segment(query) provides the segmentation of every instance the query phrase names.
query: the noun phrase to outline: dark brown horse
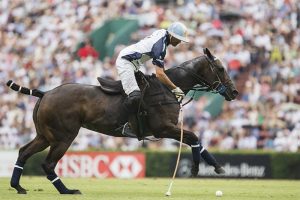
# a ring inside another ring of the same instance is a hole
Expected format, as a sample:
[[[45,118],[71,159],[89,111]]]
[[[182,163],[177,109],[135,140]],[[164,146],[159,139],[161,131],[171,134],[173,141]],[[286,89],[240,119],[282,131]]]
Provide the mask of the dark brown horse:
[[[80,128],[83,127],[108,135],[118,137],[125,137],[118,129],[121,105],[125,97],[121,92],[114,91],[106,92],[99,86],[76,84],[65,84],[46,92],[41,91],[36,89],[32,90],[19,86],[11,81],[8,81],[7,85],[14,90],[27,94],[39,97],[33,112],[33,119],[35,124],[37,135],[34,139],[19,150],[19,155],[11,179],[11,186],[16,189],[18,193],[25,194],[26,190],[20,186],[19,182],[26,160],[34,154],[43,150],[50,146],[50,150],[42,166],[48,178],[61,194],[80,194],[80,190],[70,190],[65,186],[56,174],[54,170],[58,161],[61,159],[77,135]],[[234,85],[220,61],[213,56],[208,49],[204,49],[205,55],[198,57],[166,71],[169,78],[186,93],[199,87],[194,86],[201,86],[202,89],[219,93],[228,101],[235,99],[238,93]],[[144,93],[143,103],[146,107],[147,115],[144,122],[147,127],[146,135],[151,135],[157,138],[169,138],[180,141],[180,130],[177,126],[180,106],[174,95],[166,86],[159,82],[155,76],[142,76],[138,75],[137,79]],[[183,142],[192,147],[194,165],[192,169],[192,175],[196,176],[199,169],[200,155],[209,164],[215,167],[216,173],[224,173],[223,169],[216,161],[212,155],[202,147],[197,136],[192,132],[184,130]],[[113,82],[114,90],[121,87],[120,82]]]

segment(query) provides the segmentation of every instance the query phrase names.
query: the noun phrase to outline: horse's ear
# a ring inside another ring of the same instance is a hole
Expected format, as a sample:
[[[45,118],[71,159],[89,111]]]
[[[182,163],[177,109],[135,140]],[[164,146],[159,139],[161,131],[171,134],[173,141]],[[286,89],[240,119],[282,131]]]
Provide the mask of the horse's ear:
[[[208,58],[211,58],[209,59],[214,60],[214,57],[208,48],[204,48],[203,50],[204,54],[208,56]]]

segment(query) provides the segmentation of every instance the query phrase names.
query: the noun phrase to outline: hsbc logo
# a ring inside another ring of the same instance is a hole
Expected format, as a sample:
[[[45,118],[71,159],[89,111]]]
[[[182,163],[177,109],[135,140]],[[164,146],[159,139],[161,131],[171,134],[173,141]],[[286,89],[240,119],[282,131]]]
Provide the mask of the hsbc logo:
[[[59,162],[56,168],[56,172],[59,176],[66,177],[92,177],[105,178],[109,177],[124,178],[136,178],[145,176],[145,158],[144,154],[140,153],[114,153],[82,152],[66,153],[63,158]]]
[[[122,178],[132,178],[137,177],[137,176],[141,171],[143,167],[137,159],[133,156],[118,156],[118,157],[114,159],[110,166],[110,169],[112,173],[115,177]]]

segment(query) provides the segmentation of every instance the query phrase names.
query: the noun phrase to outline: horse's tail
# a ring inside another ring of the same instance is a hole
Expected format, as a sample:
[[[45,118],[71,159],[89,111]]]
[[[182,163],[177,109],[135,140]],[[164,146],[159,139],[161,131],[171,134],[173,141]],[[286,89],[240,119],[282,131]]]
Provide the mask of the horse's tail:
[[[24,87],[23,87],[15,83],[11,80],[10,80],[5,84],[13,90],[27,95],[30,95],[41,98],[44,96],[45,92],[41,91],[37,89],[32,89],[34,90]]]

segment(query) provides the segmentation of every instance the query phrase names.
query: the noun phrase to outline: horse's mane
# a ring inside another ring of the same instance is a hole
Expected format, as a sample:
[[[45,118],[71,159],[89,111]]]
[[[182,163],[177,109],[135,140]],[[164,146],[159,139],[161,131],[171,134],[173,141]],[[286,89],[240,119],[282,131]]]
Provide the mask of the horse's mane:
[[[146,88],[146,94],[144,95],[148,96],[143,100],[150,106],[166,104],[178,104],[177,100],[174,95],[168,87],[158,80],[155,74],[147,75],[146,75],[141,72],[136,74],[136,76],[138,84],[142,91],[143,91],[146,86],[147,90]]]
[[[166,73],[170,73],[174,70],[178,69],[179,68],[190,68],[190,67],[195,65],[195,63],[202,62],[205,57],[205,55],[200,55],[202,56],[199,56],[190,60],[186,61],[182,63],[177,66],[172,67],[166,70]]]

